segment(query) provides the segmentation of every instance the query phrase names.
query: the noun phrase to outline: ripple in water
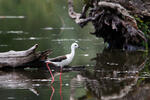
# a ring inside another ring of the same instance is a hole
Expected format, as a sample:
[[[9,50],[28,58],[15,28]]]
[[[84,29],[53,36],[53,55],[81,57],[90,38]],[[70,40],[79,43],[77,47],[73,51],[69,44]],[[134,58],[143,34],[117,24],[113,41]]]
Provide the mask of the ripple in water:
[[[9,31],[0,31],[0,34],[28,34],[28,32],[25,32],[21,30],[11,30]]]
[[[9,45],[4,44],[0,44],[0,47],[7,47]]]
[[[54,39],[51,41],[56,42],[70,41],[93,41],[89,39]]]
[[[63,27],[57,28],[49,27],[45,27],[47,28],[43,28],[41,29],[48,30],[74,30],[74,27]]]
[[[41,40],[50,39],[47,37],[31,37],[27,38],[13,38],[13,40]]]
[[[24,16],[0,16],[0,19],[24,19],[26,17]]]
[[[6,99],[10,100],[14,100],[16,98],[14,97],[9,97]]]

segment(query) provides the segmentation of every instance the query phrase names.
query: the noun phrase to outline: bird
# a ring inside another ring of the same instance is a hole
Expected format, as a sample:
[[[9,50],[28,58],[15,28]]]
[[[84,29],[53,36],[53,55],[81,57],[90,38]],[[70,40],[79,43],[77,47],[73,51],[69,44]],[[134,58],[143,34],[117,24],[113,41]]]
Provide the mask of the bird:
[[[70,64],[72,61],[75,55],[75,49],[80,47],[79,46],[77,43],[72,43],[71,48],[71,53],[67,54],[63,56],[59,56],[55,58],[48,59],[48,63],[49,62],[57,66],[63,67]]]
[[[52,64],[56,66],[59,66],[60,68],[60,72],[62,72],[62,67],[69,65],[72,61],[75,55],[75,50],[78,48],[83,49],[81,48],[80,48],[78,44],[75,42],[76,43],[72,43],[71,48],[71,53],[67,54],[63,56],[59,56],[54,58],[51,58],[46,61],[45,61],[47,65],[47,67],[52,77],[52,80],[51,85],[54,81],[54,78],[50,68],[48,65],[48,64]]]

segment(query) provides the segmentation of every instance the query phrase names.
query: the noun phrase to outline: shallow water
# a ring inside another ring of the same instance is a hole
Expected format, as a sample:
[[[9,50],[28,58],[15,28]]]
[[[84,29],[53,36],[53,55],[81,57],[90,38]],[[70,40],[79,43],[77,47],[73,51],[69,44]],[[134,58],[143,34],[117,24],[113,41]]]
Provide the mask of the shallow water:
[[[103,49],[108,45],[104,44],[103,40],[89,34],[89,32],[94,31],[92,25],[90,24],[83,29],[76,25],[73,20],[69,18],[67,11],[67,0],[27,0],[23,1],[17,0],[9,1],[11,0],[0,0],[0,52],[12,50],[23,50],[27,49],[35,44],[39,44],[38,50],[40,51],[48,49],[52,49],[53,53],[48,57],[50,58],[65,54],[70,52],[70,46],[73,42],[77,42],[85,51],[79,50],[81,49],[76,50],[76,54],[74,59],[70,66],[75,66],[72,68],[63,68],[62,77],[61,76],[62,84],[59,79],[60,75],[59,69],[52,71],[55,77],[55,81],[52,86],[51,83],[52,79],[45,65],[41,68],[10,69],[4,70],[0,70],[0,96],[1,100],[34,100],[32,99],[41,100],[102,100],[149,100],[150,86],[149,80],[150,76],[149,65],[149,57],[146,53],[141,51],[133,52],[128,52],[116,50],[111,51]],[[75,0],[76,8],[78,12],[81,8],[82,4]]]

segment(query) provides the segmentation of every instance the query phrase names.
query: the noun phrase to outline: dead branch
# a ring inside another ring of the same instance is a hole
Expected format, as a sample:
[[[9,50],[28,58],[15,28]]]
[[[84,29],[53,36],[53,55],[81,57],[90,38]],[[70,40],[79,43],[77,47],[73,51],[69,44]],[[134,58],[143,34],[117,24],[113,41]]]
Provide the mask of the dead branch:
[[[12,50],[8,52],[0,53],[0,68],[7,67],[16,67],[23,66],[27,64],[35,61],[38,62],[42,60],[46,60],[48,55],[52,52],[49,50],[48,50],[41,52],[35,52],[36,48],[37,50],[38,45],[36,43],[35,45],[27,50],[21,51],[14,51]]]

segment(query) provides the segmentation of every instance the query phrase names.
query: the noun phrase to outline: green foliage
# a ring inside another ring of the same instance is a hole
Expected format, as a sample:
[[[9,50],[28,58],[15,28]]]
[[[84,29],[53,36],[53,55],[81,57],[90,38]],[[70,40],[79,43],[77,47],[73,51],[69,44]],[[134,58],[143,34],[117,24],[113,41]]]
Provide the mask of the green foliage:
[[[85,4],[86,4],[90,2],[90,0],[80,0]]]
[[[150,39],[150,22],[144,22],[140,17],[136,16],[135,17],[135,18],[137,22],[138,27],[144,34],[147,39]],[[143,42],[144,43],[142,43],[144,47],[145,45],[145,47],[148,52],[148,43]]]
[[[150,27],[150,22],[144,22],[143,20],[136,16],[135,18],[137,22],[138,26],[138,27],[145,35],[150,34],[150,29],[149,25]]]

